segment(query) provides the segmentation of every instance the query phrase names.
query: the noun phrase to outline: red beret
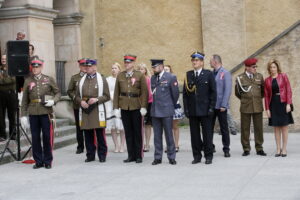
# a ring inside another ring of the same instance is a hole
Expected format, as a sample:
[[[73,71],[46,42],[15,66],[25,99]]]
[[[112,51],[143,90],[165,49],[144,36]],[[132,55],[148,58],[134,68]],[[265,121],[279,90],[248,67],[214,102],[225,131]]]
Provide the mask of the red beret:
[[[245,66],[251,66],[256,64],[258,60],[255,58],[249,58],[244,61]]]

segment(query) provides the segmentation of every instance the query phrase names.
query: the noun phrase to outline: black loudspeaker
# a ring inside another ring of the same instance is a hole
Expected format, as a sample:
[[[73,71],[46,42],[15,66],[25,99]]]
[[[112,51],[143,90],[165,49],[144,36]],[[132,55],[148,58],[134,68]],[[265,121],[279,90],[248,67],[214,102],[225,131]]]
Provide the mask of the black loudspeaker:
[[[8,41],[7,44],[7,56],[8,74],[11,76],[24,76],[29,74],[29,41],[23,40],[20,40],[16,41]]]

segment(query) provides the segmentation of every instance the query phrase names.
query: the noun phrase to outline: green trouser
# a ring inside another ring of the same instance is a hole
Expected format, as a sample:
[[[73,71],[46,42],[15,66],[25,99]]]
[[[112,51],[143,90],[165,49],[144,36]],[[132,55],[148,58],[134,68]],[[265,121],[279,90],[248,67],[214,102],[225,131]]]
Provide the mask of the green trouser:
[[[263,149],[262,145],[264,141],[263,136],[263,123],[262,112],[260,113],[241,113],[241,141],[243,148],[244,151],[249,151],[251,150],[250,141],[250,133],[251,117],[252,117],[254,128],[255,147],[257,152],[258,151],[263,150]]]

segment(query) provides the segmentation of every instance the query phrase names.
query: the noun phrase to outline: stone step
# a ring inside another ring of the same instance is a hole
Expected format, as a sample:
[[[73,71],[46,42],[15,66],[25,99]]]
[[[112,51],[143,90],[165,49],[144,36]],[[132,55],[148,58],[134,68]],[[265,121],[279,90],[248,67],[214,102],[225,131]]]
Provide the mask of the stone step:
[[[71,145],[77,142],[75,132],[73,134],[62,136],[64,137],[59,137],[54,139],[54,149],[56,149],[61,148],[66,146]],[[15,161],[14,159],[9,152],[6,151],[4,155],[3,159],[0,163],[0,165],[11,162]],[[29,146],[25,144],[24,143],[21,147],[21,157],[24,155],[27,150],[28,150]],[[13,150],[14,153],[16,153],[17,148],[17,144],[15,143],[11,143],[10,145],[10,149]],[[27,153],[27,158],[31,156],[31,153],[29,153],[28,155]],[[4,151],[3,150],[3,148],[1,146],[1,151]],[[1,152],[0,151],[0,156],[1,154]],[[25,159],[26,161],[26,158]]]
[[[54,135],[54,149],[60,148],[76,143],[76,128],[74,125],[70,125],[70,121],[67,119],[56,119],[56,127]],[[29,143],[25,136],[21,134],[21,140],[20,138],[21,148],[21,155],[24,155],[26,151],[27,151],[29,147]],[[3,159],[0,163],[0,165],[6,163],[14,161],[13,157],[11,156],[9,152],[6,151],[4,155]],[[10,149],[14,151],[15,153],[17,150],[17,145],[16,141],[11,140],[9,145]],[[0,156],[6,145],[6,142],[1,142],[0,145]],[[31,140],[31,134],[29,129],[27,134],[30,140]],[[6,118],[7,129],[7,133],[8,131],[8,120]],[[29,154],[26,156],[30,156]]]
[[[54,138],[56,141],[56,138],[64,137],[69,135],[73,135],[75,136],[76,131],[76,127],[74,126],[67,125],[69,126],[65,126],[55,129],[55,138]],[[27,145],[28,143],[28,142],[24,135],[21,135],[21,140],[20,138],[21,146]],[[0,145],[0,151],[4,148],[6,143],[5,142],[1,142]],[[29,131],[27,134],[30,139],[31,139],[31,134]],[[16,141],[11,141],[14,142]]]
[[[70,120],[68,119],[56,119],[56,127],[59,127],[57,128],[64,126],[70,125]],[[8,132],[9,131],[8,126],[9,128],[9,122],[7,118],[6,119],[5,121],[6,125],[6,131]]]

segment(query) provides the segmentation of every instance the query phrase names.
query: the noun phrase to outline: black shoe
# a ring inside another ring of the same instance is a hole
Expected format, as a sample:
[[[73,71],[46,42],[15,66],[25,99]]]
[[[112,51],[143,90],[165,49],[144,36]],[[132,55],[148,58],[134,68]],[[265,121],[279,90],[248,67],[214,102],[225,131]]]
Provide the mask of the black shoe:
[[[76,154],[80,154],[84,152],[84,150],[82,149],[77,149],[76,152]]]
[[[267,154],[262,150],[258,151],[257,150],[257,155],[263,156],[267,156]]]
[[[224,157],[230,157],[231,156],[229,152],[224,152]]]
[[[246,156],[250,155],[250,152],[248,151],[244,151],[242,155],[242,156]]]
[[[194,164],[201,163],[201,159],[194,159],[192,162],[192,164]]]
[[[213,153],[216,153],[216,150],[214,146],[213,149]]]
[[[137,161],[134,159],[128,158],[125,160],[122,161],[125,163],[127,163]]]
[[[35,164],[34,166],[33,164],[33,169],[38,169],[44,167],[44,165],[42,164]]]
[[[51,169],[53,167],[49,164],[45,164],[45,168],[47,169]]]
[[[174,165],[178,164],[177,163],[175,159],[169,159],[169,164]]]
[[[237,132],[236,131],[232,131],[231,134],[233,135],[237,135]]]
[[[88,158],[84,161],[86,162],[90,162],[95,161],[95,158]]]
[[[136,163],[142,163],[142,158],[137,158],[136,161]]]
[[[162,160],[158,159],[155,159],[152,163],[152,165],[157,165],[162,163]]]
[[[206,159],[205,164],[212,164],[212,160],[210,159]]]
[[[102,158],[98,160],[100,161],[98,162],[102,163],[106,162],[106,159],[104,158]]]

